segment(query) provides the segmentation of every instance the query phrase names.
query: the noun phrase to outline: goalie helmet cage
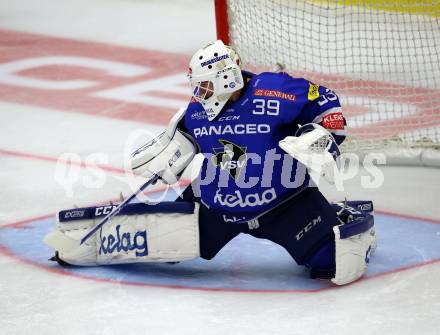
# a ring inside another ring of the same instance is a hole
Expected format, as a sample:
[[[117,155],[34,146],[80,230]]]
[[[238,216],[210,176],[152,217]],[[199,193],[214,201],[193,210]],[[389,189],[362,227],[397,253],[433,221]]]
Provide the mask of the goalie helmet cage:
[[[282,64],[285,71],[294,76],[302,77],[330,88],[339,95],[348,124],[347,129],[348,136],[342,148],[344,152],[355,152],[362,155],[371,152],[382,152],[387,154],[387,164],[406,164],[440,166],[440,0],[289,0],[215,0],[217,37],[236,48],[246,68],[253,71],[272,70],[276,64]]]

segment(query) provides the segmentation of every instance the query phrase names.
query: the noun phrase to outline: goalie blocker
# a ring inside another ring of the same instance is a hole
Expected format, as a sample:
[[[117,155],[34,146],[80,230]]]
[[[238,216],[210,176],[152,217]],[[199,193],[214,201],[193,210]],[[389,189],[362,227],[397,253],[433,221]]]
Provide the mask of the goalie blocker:
[[[181,174],[190,163],[197,152],[197,147],[189,136],[177,129],[178,125],[185,113],[185,109],[181,108],[172,118],[166,130],[155,138],[133,152],[131,159],[132,170],[136,173],[144,176],[150,178],[155,175],[159,175],[163,182],[167,184],[172,184],[178,181]]]

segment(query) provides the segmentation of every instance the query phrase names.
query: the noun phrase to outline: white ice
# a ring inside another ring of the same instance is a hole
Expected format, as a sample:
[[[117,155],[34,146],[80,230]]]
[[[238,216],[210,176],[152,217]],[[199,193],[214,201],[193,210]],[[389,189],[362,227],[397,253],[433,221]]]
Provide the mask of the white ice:
[[[0,334],[42,334],[46,335],[77,334],[287,334],[438,334],[440,321],[440,263],[436,263],[384,276],[328,291],[313,294],[213,292],[156,288],[135,287],[89,281],[48,272],[0,254]],[[136,0],[86,0],[68,1],[43,0],[31,2],[23,0],[8,1],[0,0],[0,28],[143,48],[189,54],[207,41],[215,39],[213,1],[189,0],[158,1]],[[132,130],[147,128],[156,134],[160,127],[133,122],[58,111],[34,106],[0,102],[0,148],[56,158],[63,152],[72,152],[84,157],[91,153],[102,152],[111,154],[107,165],[123,168],[124,140]],[[81,205],[116,197],[120,191],[130,193],[127,181],[136,186],[142,181],[110,172],[104,184],[97,188],[86,188],[80,181],[72,185],[73,197],[66,197],[65,189],[55,180],[55,162],[4,155],[0,155],[0,225],[51,213],[74,203]],[[361,189],[358,184],[363,172],[346,184],[345,192],[336,192],[328,185],[323,188],[331,199],[344,197],[373,199],[378,209],[439,220],[440,169],[418,167],[382,167],[386,182],[378,189]],[[91,174],[91,170],[81,169],[80,178]],[[71,128],[72,123],[88,126]]]

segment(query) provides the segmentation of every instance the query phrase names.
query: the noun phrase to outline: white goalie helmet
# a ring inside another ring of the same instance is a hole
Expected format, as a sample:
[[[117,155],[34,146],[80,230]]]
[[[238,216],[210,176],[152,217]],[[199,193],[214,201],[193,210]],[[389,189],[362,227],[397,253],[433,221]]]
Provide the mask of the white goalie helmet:
[[[224,45],[222,41],[219,40],[209,44],[196,52],[190,61],[188,77],[190,81],[194,98],[203,105],[208,118],[210,122],[218,115],[233,93],[241,89],[244,85],[240,65],[240,58],[233,48]]]

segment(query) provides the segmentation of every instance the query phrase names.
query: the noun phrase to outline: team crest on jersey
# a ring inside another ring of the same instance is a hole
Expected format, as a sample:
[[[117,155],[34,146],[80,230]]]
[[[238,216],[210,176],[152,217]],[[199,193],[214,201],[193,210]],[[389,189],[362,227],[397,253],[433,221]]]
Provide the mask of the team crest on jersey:
[[[220,166],[221,169],[227,170],[229,174],[234,180],[238,179],[247,162],[246,147],[242,147],[234,143],[227,140],[219,139],[219,141],[223,146],[218,148],[213,148],[214,154],[215,154],[212,158],[212,163],[216,166]]]

